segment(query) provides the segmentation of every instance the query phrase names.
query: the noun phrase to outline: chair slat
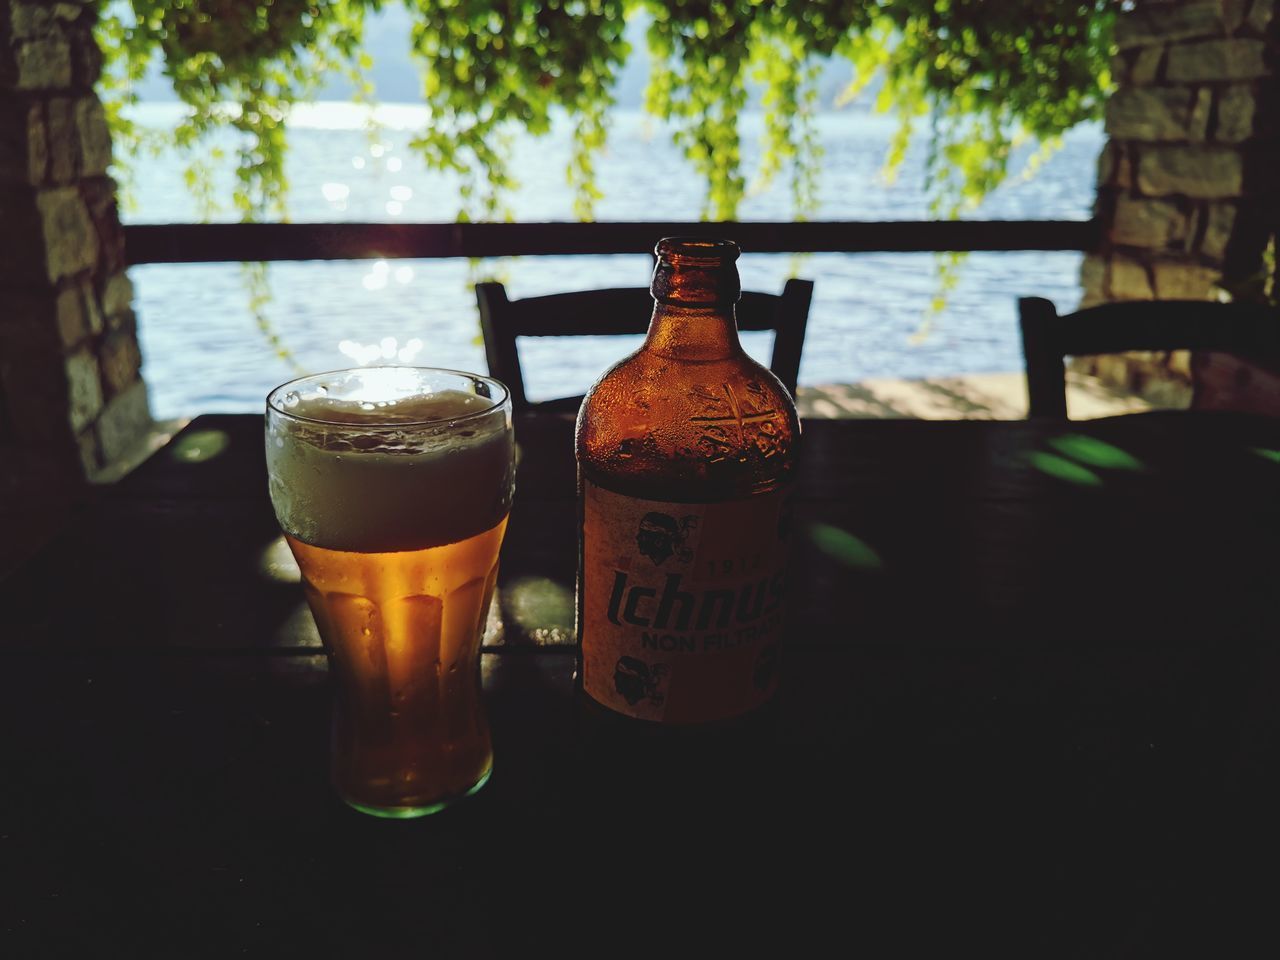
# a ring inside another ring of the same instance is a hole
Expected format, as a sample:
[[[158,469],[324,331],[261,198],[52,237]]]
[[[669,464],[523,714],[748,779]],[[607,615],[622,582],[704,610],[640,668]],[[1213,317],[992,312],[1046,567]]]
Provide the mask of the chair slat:
[[[511,301],[501,283],[478,283],[476,289],[489,373],[509,386],[515,409],[535,407],[526,398],[516,342],[517,337],[644,334],[647,330],[654,305],[648,288],[616,288],[555,294]],[[794,397],[813,286],[812,281],[789,279],[781,295],[744,291],[736,310],[739,330],[776,332],[771,368]]]

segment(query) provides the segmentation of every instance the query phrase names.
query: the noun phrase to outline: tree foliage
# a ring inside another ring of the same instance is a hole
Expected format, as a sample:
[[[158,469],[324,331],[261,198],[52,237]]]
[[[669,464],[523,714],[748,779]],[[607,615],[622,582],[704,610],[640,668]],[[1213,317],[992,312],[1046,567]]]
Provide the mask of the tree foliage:
[[[648,112],[671,123],[677,144],[706,184],[703,217],[733,219],[747,188],[739,123],[754,83],[761,87],[765,136],[758,181],[788,172],[796,217],[815,213],[820,149],[814,128],[817,72],[828,58],[844,58],[855,68],[850,96],[878,81],[877,106],[900,119],[888,164],[898,164],[918,123],[928,125],[930,147],[927,165],[937,210],[951,215],[985,195],[1008,175],[1012,149],[1023,136],[1050,145],[1076,123],[1099,116],[1108,85],[1114,0],[1023,0],[1017,4],[970,0],[386,0],[405,3],[413,17],[411,48],[424,70],[423,98],[433,120],[414,142],[430,167],[455,171],[463,179],[461,216],[500,217],[503,195],[517,184],[505,145],[515,129],[545,135],[559,111],[571,117],[576,134],[567,178],[575,190],[575,214],[588,220],[598,200],[594,160],[605,144],[614,80],[632,52],[624,34],[628,18],[648,17],[646,45],[652,68],[645,101]],[[117,136],[129,147],[147,146],[148,133],[127,123],[131,86],[158,62],[190,112],[172,136],[198,158],[207,134],[221,125],[242,132],[235,202],[245,217],[283,212],[287,107],[313,93],[326,70],[343,70],[367,97],[369,59],[361,48],[362,24],[385,0],[105,0],[99,30],[108,65],[102,89]],[[196,193],[208,190],[207,174],[197,158],[187,178]]]

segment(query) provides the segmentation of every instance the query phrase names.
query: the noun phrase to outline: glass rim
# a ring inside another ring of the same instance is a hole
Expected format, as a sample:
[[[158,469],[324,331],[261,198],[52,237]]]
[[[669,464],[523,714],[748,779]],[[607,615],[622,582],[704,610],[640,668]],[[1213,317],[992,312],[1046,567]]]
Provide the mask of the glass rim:
[[[504,383],[491,377],[470,371],[438,367],[384,364],[358,367],[339,368],[298,377],[280,384],[269,391],[266,397],[266,405],[269,411],[294,421],[334,427],[342,427],[365,430],[391,430],[409,427],[459,423],[492,414],[510,401],[510,391]],[[305,416],[283,409],[276,401],[276,397],[285,389],[305,382],[346,373],[355,373],[379,370],[405,370],[445,374],[483,382],[497,388],[499,394],[488,407],[458,415],[392,422],[362,422],[340,421],[319,417]]]

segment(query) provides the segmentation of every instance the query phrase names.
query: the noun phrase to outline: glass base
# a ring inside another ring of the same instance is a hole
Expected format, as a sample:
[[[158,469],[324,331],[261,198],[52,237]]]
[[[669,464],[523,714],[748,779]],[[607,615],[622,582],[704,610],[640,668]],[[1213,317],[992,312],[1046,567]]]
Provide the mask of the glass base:
[[[439,812],[459,801],[475,794],[487,783],[492,773],[492,765],[473,786],[463,793],[428,805],[383,807],[365,804],[343,796],[343,801],[352,808],[364,814],[385,819],[411,819],[423,817]]]

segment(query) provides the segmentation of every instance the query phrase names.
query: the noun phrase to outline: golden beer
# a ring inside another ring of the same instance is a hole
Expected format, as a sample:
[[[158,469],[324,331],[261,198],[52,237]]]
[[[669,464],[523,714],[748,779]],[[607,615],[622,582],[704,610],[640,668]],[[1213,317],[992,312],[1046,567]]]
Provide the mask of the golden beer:
[[[268,400],[267,454],[273,505],[301,571],[306,595],[327,653],[334,682],[332,773],[337,792],[354,808],[381,816],[421,816],[479,789],[490,775],[493,754],[479,686],[480,642],[497,575],[499,553],[511,499],[513,450],[509,401],[500,383],[466,374],[408,368],[373,368],[322,375],[277,388]]]

